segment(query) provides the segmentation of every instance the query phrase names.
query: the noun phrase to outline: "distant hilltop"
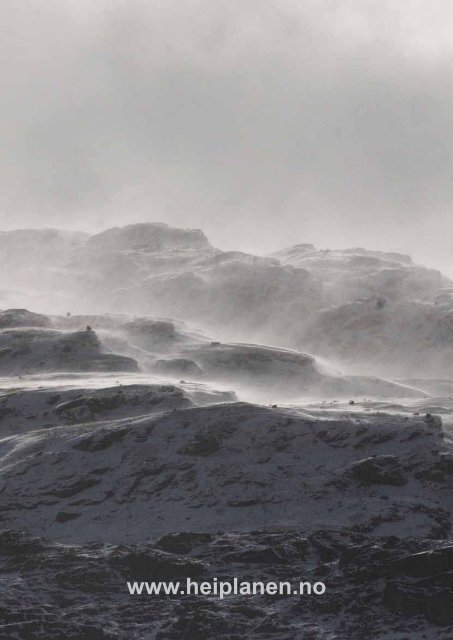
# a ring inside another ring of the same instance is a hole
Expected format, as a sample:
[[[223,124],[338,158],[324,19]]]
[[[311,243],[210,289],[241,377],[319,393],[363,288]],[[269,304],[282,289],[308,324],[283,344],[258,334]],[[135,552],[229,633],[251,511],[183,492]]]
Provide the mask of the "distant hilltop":
[[[0,308],[29,308],[48,313],[121,313],[183,320],[224,339],[257,342],[292,348],[330,358],[336,362],[363,366],[378,374],[411,375],[420,368],[432,376],[453,371],[453,283],[436,270],[413,263],[408,255],[358,248],[339,250],[318,250],[311,244],[301,242],[267,256],[252,255],[239,251],[222,251],[212,246],[202,230],[176,228],[160,223],[140,223],[110,229],[94,234],[51,229],[0,231]]]

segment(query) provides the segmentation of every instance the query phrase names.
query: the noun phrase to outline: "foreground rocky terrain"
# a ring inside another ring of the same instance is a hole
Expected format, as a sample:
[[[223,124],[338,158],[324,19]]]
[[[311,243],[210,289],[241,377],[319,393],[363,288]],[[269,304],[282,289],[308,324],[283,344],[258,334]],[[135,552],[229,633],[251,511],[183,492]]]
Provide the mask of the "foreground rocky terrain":
[[[294,531],[280,530],[235,534],[178,533],[138,545],[62,545],[22,534],[4,531],[0,537],[0,569],[2,573],[2,637],[9,638],[129,639],[192,640],[259,638],[287,639],[380,638],[450,638],[451,631],[451,573],[442,569],[452,565],[452,546],[444,543],[423,541],[418,538],[375,537],[358,533],[321,529],[305,537]],[[129,596],[125,583],[132,578],[147,581],[151,575],[157,580],[210,580],[214,577],[297,582],[322,577],[329,589],[323,597],[263,596],[217,599],[200,595],[180,597]]]
[[[413,399],[413,407],[372,401],[351,405],[333,401],[302,406],[269,407],[239,402],[206,388],[202,407],[196,404],[196,386],[129,384],[84,388],[78,375],[69,386],[57,377],[43,386],[31,377],[19,388],[4,389],[0,401],[0,501],[0,574],[2,638],[146,639],[317,638],[450,638],[453,631],[453,548],[450,541],[453,479],[453,451],[439,416],[429,413],[431,398]],[[325,582],[327,590],[323,596],[231,596],[222,600],[201,595],[181,596],[129,595],[126,581],[183,580],[188,576],[197,581],[223,579]],[[437,406],[448,425],[453,406]]]

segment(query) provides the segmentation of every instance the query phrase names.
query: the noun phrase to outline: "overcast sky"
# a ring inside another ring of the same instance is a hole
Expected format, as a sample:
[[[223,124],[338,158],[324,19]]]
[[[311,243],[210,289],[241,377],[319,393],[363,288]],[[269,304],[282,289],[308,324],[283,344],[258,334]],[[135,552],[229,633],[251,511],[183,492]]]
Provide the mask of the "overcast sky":
[[[145,220],[203,228],[216,246],[265,252],[297,242],[313,242],[321,247],[364,246],[408,252],[420,260],[453,270],[453,2],[448,0],[82,0],[0,0],[2,97],[0,108],[1,148],[0,228],[51,226],[92,229]]]

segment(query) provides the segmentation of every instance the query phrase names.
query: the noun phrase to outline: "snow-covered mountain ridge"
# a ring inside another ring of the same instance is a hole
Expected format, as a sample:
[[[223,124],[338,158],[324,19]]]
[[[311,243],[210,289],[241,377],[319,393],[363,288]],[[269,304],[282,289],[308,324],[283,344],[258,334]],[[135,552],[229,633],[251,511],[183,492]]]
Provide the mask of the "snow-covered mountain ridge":
[[[453,369],[453,283],[438,271],[414,264],[408,256],[356,248],[348,250],[317,250],[311,245],[299,244],[266,257],[215,249],[200,230],[174,229],[165,224],[143,223],[109,230],[93,235],[52,230],[11,231],[0,234],[0,307],[29,307],[54,313],[109,312],[178,319],[197,325],[203,330],[229,341],[258,342],[296,349],[330,358],[345,365],[378,374],[413,375],[415,367],[423,366],[425,375],[449,375]]]

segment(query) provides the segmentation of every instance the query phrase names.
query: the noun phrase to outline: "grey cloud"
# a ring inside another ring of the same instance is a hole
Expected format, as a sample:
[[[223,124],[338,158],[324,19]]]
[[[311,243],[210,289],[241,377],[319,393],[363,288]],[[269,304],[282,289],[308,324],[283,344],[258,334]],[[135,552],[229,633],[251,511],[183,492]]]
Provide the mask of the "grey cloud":
[[[2,23],[7,25],[0,65],[5,82],[1,117],[4,143],[0,158],[2,176],[0,226],[58,226],[90,228],[141,220],[163,220],[176,225],[203,227],[216,244],[261,252],[306,239],[322,246],[362,245],[409,252],[419,259],[448,268],[451,235],[453,100],[452,48],[446,25],[453,16],[453,8],[447,0],[430,3],[409,0],[395,10],[395,3],[366,1],[216,1],[203,0],[103,2],[39,0],[20,3],[5,0],[0,8]]]

